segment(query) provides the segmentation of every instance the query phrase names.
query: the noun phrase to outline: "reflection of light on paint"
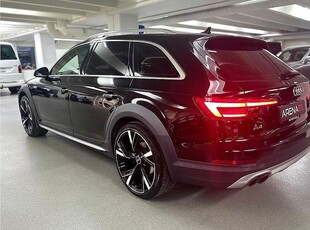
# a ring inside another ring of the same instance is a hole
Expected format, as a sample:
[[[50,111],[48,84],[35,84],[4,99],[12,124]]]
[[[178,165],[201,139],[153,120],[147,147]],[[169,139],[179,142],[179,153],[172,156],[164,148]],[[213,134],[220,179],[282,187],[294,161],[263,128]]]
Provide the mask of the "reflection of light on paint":
[[[99,77],[98,79],[97,77],[97,82],[99,85],[106,86],[110,86],[114,85],[114,82],[112,78]]]

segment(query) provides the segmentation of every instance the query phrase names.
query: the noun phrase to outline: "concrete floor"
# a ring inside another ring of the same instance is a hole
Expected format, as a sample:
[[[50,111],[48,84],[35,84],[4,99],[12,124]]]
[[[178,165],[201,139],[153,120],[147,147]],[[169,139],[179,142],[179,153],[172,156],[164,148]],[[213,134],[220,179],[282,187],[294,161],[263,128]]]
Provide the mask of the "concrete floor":
[[[310,229],[310,154],[285,171],[276,175],[263,184],[239,190],[228,190],[216,191],[200,187],[185,185],[178,185],[170,192],[160,197],[150,201],[141,200],[130,194],[122,184],[112,160],[104,156],[99,152],[61,137],[50,132],[43,138],[32,138],[27,136],[22,128],[17,105],[17,95],[11,95],[8,90],[4,89],[0,91],[1,121],[1,230],[34,229],[135,229],[210,229],[214,230],[227,229],[234,230],[247,229],[279,229],[283,230]]]

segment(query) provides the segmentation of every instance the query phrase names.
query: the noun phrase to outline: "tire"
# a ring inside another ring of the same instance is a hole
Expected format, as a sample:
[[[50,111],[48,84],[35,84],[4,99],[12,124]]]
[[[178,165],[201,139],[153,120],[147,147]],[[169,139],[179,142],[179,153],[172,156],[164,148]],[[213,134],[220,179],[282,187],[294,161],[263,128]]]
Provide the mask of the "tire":
[[[21,87],[10,87],[8,88],[12,94],[14,94],[18,92],[20,88]]]
[[[168,191],[173,187],[174,183],[170,178],[164,157],[155,137],[149,129],[140,122],[130,122],[119,130],[115,140],[114,151],[117,169],[122,181],[128,190],[137,196],[143,199],[149,199],[160,195]]]
[[[45,129],[41,128],[38,124],[37,120],[34,113],[33,112],[33,108],[31,108],[31,106],[27,97],[28,96],[22,96],[19,103],[19,107],[21,116],[22,123],[25,131],[29,136],[33,137],[44,136],[48,131]]]

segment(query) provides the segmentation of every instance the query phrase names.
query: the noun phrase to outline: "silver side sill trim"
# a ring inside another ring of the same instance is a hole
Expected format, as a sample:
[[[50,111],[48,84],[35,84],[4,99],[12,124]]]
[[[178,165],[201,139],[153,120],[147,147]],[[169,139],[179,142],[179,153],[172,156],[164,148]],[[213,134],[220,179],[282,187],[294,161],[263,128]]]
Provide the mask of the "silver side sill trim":
[[[299,154],[279,164],[263,170],[246,175],[242,177],[227,188],[241,188],[245,186],[251,181],[255,178],[264,174],[268,174],[272,175],[274,174],[282,171],[299,160],[303,157],[310,151],[310,146]]]
[[[85,141],[63,133],[55,130],[46,126],[42,125],[39,124],[40,127],[50,131],[59,135],[67,138],[74,141],[79,143],[90,147],[101,151],[108,151],[108,150],[101,147]]]

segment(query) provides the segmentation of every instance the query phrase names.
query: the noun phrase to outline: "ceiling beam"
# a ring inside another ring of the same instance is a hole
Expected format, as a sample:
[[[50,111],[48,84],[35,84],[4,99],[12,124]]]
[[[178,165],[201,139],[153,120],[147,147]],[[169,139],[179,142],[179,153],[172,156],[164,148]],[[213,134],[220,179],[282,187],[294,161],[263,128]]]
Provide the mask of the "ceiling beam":
[[[62,2],[68,2],[78,4],[89,5],[103,7],[112,7],[114,8],[118,6],[118,2],[115,0],[86,0],[88,1],[82,0],[59,0]]]
[[[268,22],[259,18],[255,18],[244,15],[239,15],[235,14],[237,15],[229,15],[224,17],[211,19],[209,20],[215,22],[213,23],[218,23],[242,27],[246,27],[255,29],[255,27],[260,27],[260,29],[265,30],[267,28],[274,31],[283,31],[294,32],[298,30],[294,27],[285,25],[273,22]]]
[[[10,2],[14,3],[31,5],[38,6],[50,7],[60,9],[79,10],[89,12],[97,12],[101,9],[98,9],[98,7],[89,5],[66,2],[56,1],[52,1],[32,0],[1,0],[1,2]]]
[[[85,11],[59,8],[55,8],[47,6],[42,6],[23,4],[11,2],[2,2],[0,7],[15,9],[27,10],[34,11],[51,13],[64,14],[79,15],[83,16],[85,15]]]
[[[205,27],[197,26],[188,25],[178,24],[173,24],[169,26],[173,27],[180,28],[192,29],[201,30],[202,32],[206,30],[206,28]],[[249,33],[247,33],[239,31],[232,31],[220,29],[213,28],[215,29],[211,29],[211,33],[215,31],[216,32],[228,33],[242,35],[249,35]],[[251,35],[255,36],[253,35],[257,36],[257,34],[251,34]]]
[[[260,2],[247,5],[235,5],[207,10],[192,12],[169,17],[165,14],[159,15],[163,18],[157,19],[147,18],[141,19],[147,27],[158,25],[165,25],[174,24],[179,22],[192,20],[194,18],[198,20],[215,17],[220,17],[222,16],[243,13],[256,12],[254,11],[269,9],[269,8],[283,6],[293,4],[301,4],[309,2],[309,0],[270,0],[268,1]]]
[[[1,20],[6,21],[14,21],[19,22],[17,21],[30,22],[48,22],[46,21],[56,22],[57,20],[56,18],[42,17],[31,16],[23,15],[14,15],[3,13],[1,13],[0,18]]]
[[[248,17],[256,18],[270,22],[274,22],[279,24],[291,26],[304,29],[310,29],[310,23],[307,21],[293,17],[286,15],[284,15],[279,12],[269,10],[267,11],[258,11],[252,12],[249,14],[243,14],[246,15]]]

